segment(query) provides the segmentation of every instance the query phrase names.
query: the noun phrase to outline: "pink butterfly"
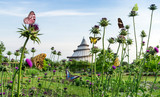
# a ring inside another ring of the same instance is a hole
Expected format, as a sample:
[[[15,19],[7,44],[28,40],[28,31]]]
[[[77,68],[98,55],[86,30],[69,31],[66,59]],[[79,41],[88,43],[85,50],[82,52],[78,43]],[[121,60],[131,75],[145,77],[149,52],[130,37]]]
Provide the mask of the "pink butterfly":
[[[24,18],[24,23],[27,24],[34,24],[35,22],[36,16],[35,18],[35,13],[32,11],[31,11],[28,16],[29,17]]]

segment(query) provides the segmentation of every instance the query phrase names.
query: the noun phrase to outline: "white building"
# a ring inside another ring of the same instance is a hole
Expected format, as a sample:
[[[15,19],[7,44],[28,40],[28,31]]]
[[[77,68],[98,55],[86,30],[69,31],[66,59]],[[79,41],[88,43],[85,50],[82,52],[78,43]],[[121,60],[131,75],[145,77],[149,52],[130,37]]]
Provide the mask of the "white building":
[[[90,50],[89,46],[84,38],[83,39],[81,43],[77,48],[78,49],[74,50],[74,52],[72,56],[68,56],[67,58],[72,59],[74,59],[78,61],[83,60],[81,61],[86,61],[91,62],[92,56],[90,52]]]

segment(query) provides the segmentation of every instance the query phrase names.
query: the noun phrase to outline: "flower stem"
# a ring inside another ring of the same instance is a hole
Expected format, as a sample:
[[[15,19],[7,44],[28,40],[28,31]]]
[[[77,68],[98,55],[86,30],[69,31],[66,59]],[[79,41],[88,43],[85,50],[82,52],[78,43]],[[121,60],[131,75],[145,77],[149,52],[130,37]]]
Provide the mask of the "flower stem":
[[[127,49],[128,51],[128,57],[127,60],[128,58],[128,63],[127,70],[129,67],[129,44]],[[128,32],[127,39],[129,39],[129,30],[126,31]]]
[[[18,94],[20,94],[20,90],[21,80],[20,82],[21,78],[22,66],[22,64],[24,56],[24,50],[27,43],[29,39],[29,37],[27,37],[27,38],[23,46],[23,47],[20,60],[19,69],[18,79],[18,83],[17,94],[18,92],[17,97],[21,96]]]
[[[141,56],[142,48],[143,44],[142,46],[143,40],[143,36],[141,39],[141,46],[139,54],[139,59]]]
[[[104,88],[103,85],[104,75],[104,71],[105,59],[105,54],[104,43],[105,31],[105,27],[104,27],[102,40],[103,52],[103,58],[102,71],[102,88]]]
[[[16,70],[13,78],[12,88],[11,93],[11,97],[15,97],[13,96],[14,94],[14,88],[16,75],[18,71],[19,70]]]
[[[120,48],[120,44],[119,42],[118,48],[116,53],[117,55],[115,56],[118,56],[119,48]]]
[[[136,33],[135,22],[134,15],[133,17],[133,21],[134,33],[135,39],[136,51],[136,60],[138,56],[137,53],[138,55],[137,43]]]
[[[93,90],[93,56],[94,56],[92,52],[92,56],[91,67],[91,96],[94,97]],[[94,42],[92,45],[92,49],[94,46]],[[95,38],[95,33],[94,36]]]
[[[4,66],[2,69],[1,79],[2,89],[1,88],[2,97],[3,97],[3,70]]]
[[[146,49],[148,48],[150,36],[152,24],[152,20],[153,14],[153,9],[151,13],[150,25],[148,38],[147,44],[147,48]]]
[[[96,78],[96,53],[95,55],[95,61],[94,65],[95,63],[94,68],[94,73]]]
[[[119,93],[119,91],[120,87],[119,89],[121,82],[122,77],[122,73],[121,69],[122,71],[122,66],[121,65],[122,65],[125,54],[126,48],[124,52],[124,44],[122,44],[122,50],[121,57],[120,67],[120,71],[118,72],[120,72],[118,77],[119,77],[118,81],[118,85],[117,90],[118,90],[116,94],[116,97]]]
[[[57,60],[58,63],[59,58],[59,54]]]

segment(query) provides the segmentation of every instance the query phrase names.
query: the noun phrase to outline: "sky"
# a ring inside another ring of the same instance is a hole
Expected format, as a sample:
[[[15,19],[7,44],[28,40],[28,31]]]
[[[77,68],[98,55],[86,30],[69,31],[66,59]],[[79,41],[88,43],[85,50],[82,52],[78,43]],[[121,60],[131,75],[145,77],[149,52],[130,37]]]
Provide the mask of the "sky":
[[[153,22],[150,42],[149,45],[153,47],[160,44],[160,38],[159,34],[160,28],[160,0],[0,0],[0,39],[4,44],[7,50],[3,53],[5,56],[7,51],[15,52],[15,50],[19,49],[24,44],[25,38],[19,38],[20,34],[17,32],[18,28],[22,28],[23,20],[26,16],[27,17],[30,11],[34,11],[36,15],[36,24],[38,24],[40,29],[40,33],[44,35],[39,36],[41,43],[39,44],[35,43],[35,44],[31,41],[29,41],[26,47],[30,51],[33,46],[37,50],[35,55],[42,53],[46,53],[48,58],[50,57],[51,47],[54,47],[56,51],[61,51],[62,55],[59,59],[66,59],[67,56],[71,56],[73,54],[73,50],[77,49],[77,47],[81,42],[84,37],[91,48],[91,45],[89,40],[89,36],[94,36],[90,34],[90,30],[94,25],[98,25],[98,23],[101,19],[101,18],[105,17],[109,20],[111,24],[106,28],[105,43],[105,47],[107,47],[108,43],[107,39],[111,37],[117,37],[120,31],[117,24],[117,18],[121,18],[125,26],[126,25],[130,25],[130,32],[129,36],[134,40],[134,35],[133,31],[132,18],[128,17],[129,14],[133,6],[137,3],[139,7],[138,14],[135,18],[136,25],[136,29],[138,44],[138,51],[140,48],[140,39],[141,41],[140,34],[143,29],[148,36],[151,11],[147,8],[152,4],[156,4],[158,9],[154,11]],[[133,60],[135,57],[135,43],[130,48],[130,60]],[[115,53],[117,49],[118,44],[114,44],[110,47]],[[100,48],[102,48],[102,41],[100,40],[96,45]],[[32,56],[32,53],[26,56],[29,58]],[[102,28],[100,36],[102,36]],[[143,41],[147,41],[146,37]],[[14,55],[10,56],[14,58]]]

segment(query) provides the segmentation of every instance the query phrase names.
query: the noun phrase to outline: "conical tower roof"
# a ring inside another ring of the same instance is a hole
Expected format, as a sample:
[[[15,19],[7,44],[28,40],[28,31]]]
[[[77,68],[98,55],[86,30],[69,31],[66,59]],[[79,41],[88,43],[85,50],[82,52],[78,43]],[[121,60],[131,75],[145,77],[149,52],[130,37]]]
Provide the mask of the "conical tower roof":
[[[81,43],[78,47],[81,46],[90,46],[88,45],[87,44],[87,43],[84,37],[83,38],[83,39]]]
[[[85,38],[83,38],[81,44],[76,48],[78,49],[74,50],[74,54],[73,52],[72,56],[68,57],[67,58],[79,60],[83,60],[83,61],[87,60],[90,61],[91,58],[89,57],[91,57],[90,50],[89,46],[86,41]],[[90,59],[88,59],[88,58],[89,58]]]

